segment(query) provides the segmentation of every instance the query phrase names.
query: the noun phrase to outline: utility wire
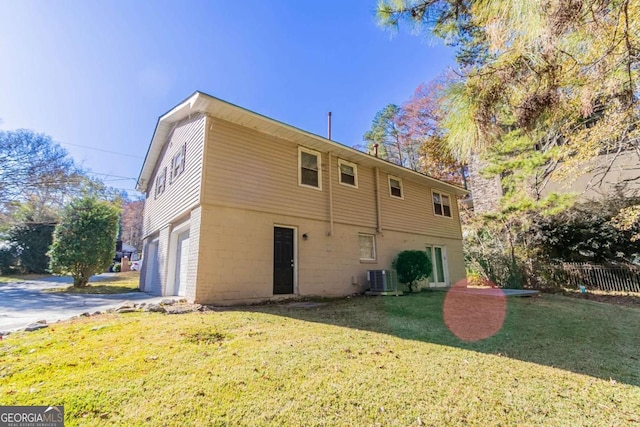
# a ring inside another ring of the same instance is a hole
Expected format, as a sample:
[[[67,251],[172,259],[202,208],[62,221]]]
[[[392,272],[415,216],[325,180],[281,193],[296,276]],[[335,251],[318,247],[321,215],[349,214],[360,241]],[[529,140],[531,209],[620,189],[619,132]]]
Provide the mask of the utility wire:
[[[104,173],[90,172],[86,172],[87,174],[104,176],[116,178],[118,178],[136,181],[138,180],[135,178],[122,176],[111,174]]]
[[[123,153],[101,149],[83,145],[70,143],[66,142],[60,142],[60,144],[74,146],[83,148],[102,152],[122,156],[136,158],[141,159],[144,157]]]

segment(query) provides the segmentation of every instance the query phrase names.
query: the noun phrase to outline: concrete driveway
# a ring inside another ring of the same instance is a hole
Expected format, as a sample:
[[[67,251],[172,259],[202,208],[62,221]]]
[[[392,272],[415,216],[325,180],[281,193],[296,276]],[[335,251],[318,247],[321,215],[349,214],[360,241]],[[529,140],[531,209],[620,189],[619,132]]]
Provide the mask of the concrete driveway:
[[[105,311],[110,308],[117,308],[126,302],[145,303],[158,303],[165,298],[151,295],[141,292],[105,295],[73,294],[54,292],[43,292],[44,289],[72,284],[72,279],[68,277],[50,277],[42,279],[0,284],[0,331],[6,332],[24,328],[30,324],[42,320],[50,323],[71,318],[86,312],[93,313],[97,311]]]

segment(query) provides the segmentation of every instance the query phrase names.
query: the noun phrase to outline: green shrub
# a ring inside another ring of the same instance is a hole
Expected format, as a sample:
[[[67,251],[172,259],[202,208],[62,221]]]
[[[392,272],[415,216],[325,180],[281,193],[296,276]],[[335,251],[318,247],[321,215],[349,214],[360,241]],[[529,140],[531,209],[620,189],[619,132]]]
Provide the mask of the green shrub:
[[[393,264],[393,268],[398,272],[398,279],[400,282],[408,285],[409,291],[414,291],[414,285],[419,281],[429,276],[432,271],[432,263],[426,251],[414,250],[407,250],[399,253]]]
[[[538,216],[533,217],[529,232],[531,244],[539,248],[541,254],[550,259],[568,262],[591,262],[602,263],[614,261],[630,261],[640,250],[638,244],[633,239],[634,234],[632,229],[622,229],[616,228],[615,218],[621,210],[619,204],[626,200],[618,201],[608,199],[604,201],[579,203],[563,212],[556,215],[546,217]]]
[[[532,242],[532,225],[535,219],[541,216],[538,212],[530,211],[518,211],[506,214],[484,215],[477,215],[469,219],[464,225],[463,240],[463,246],[465,263],[468,275],[477,275],[496,286],[515,289],[524,288],[547,288],[552,286],[550,282],[553,270],[548,259],[542,255],[542,248]]]
[[[13,272],[13,267],[16,261],[16,257],[13,248],[2,248],[0,251],[0,274],[9,274]]]
[[[20,267],[24,273],[35,273],[40,274],[48,272],[49,262],[48,252],[53,238],[54,225],[46,223],[37,223],[33,224],[27,223],[13,228],[10,232],[10,239],[14,246],[18,250]]]
[[[614,196],[604,200],[578,203],[558,213],[544,214],[536,210],[520,211],[472,217],[464,224],[464,255],[468,274],[476,274],[502,287],[516,288],[527,287],[542,289],[562,288],[568,285],[561,267],[563,262],[585,262],[602,263],[629,262],[638,257],[640,247],[634,240],[634,230],[627,227],[619,227],[613,218],[625,207],[637,203],[637,199],[627,199]]]
[[[65,209],[61,221],[56,227],[50,253],[50,267],[52,272],[59,273],[70,273],[74,279],[74,287],[84,287],[88,283],[90,276],[103,271],[113,262],[114,251],[119,219],[119,210],[111,203],[93,198],[84,198],[73,201]]]
[[[119,273],[120,271],[121,273],[121,263],[115,263],[113,266],[113,272]]]

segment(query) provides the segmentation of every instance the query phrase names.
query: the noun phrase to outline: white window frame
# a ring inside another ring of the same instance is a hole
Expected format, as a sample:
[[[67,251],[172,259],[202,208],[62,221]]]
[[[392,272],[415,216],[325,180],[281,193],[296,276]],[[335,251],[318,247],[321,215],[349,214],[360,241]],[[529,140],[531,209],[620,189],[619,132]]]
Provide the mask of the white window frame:
[[[356,164],[342,159],[338,159],[338,180],[341,185],[347,186],[353,188],[358,188],[358,173]],[[342,177],[341,166],[344,165],[353,168],[354,184],[347,183],[342,181]]]
[[[172,182],[179,176],[184,172],[186,160],[186,142],[174,155],[172,158],[171,163],[170,179],[170,183]]]
[[[303,187],[316,189],[322,191],[322,156],[320,152],[303,147],[299,146],[298,149],[298,185]],[[302,183],[302,152],[313,155],[317,157],[318,179],[318,187]]]
[[[398,199],[404,199],[404,188],[403,183],[401,178],[392,175],[388,175],[388,181],[389,193],[390,197]],[[399,182],[401,195],[399,196],[393,194],[392,191],[391,180],[395,180]]]
[[[359,260],[362,262],[373,262],[377,261],[377,254],[376,239],[374,234],[362,233],[358,233],[358,248],[360,253],[359,256]],[[372,249],[373,247],[373,258],[362,258],[361,253],[360,237],[371,237],[373,244]]]
[[[433,212],[435,216],[446,218],[453,218],[453,209],[452,200],[451,194],[439,191],[431,190],[432,198]],[[444,215],[444,203],[441,202],[444,195],[449,199],[449,205],[450,215]],[[440,204],[442,208],[442,214],[438,214],[436,211],[435,194],[438,194],[440,197]]]
[[[162,172],[157,174],[156,178],[155,189],[155,198],[159,197],[165,191],[166,187],[166,179],[167,169],[165,166],[162,170]]]

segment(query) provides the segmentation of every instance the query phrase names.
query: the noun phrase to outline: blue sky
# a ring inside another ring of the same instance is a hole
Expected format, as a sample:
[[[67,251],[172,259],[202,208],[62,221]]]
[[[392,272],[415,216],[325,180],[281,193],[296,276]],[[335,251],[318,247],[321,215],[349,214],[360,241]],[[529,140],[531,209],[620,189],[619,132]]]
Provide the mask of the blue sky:
[[[319,135],[326,136],[326,113],[333,111],[333,139],[348,145],[359,144],[375,113],[389,103],[400,103],[410,97],[415,87],[454,65],[453,51],[433,39],[412,35],[409,27],[394,33],[377,27],[374,13],[376,0],[321,1],[279,0],[216,1],[66,0],[51,1],[3,0],[0,5],[0,129],[26,128],[49,134],[66,148],[75,160],[114,187],[133,190],[158,117],[196,90],[204,92]]]

